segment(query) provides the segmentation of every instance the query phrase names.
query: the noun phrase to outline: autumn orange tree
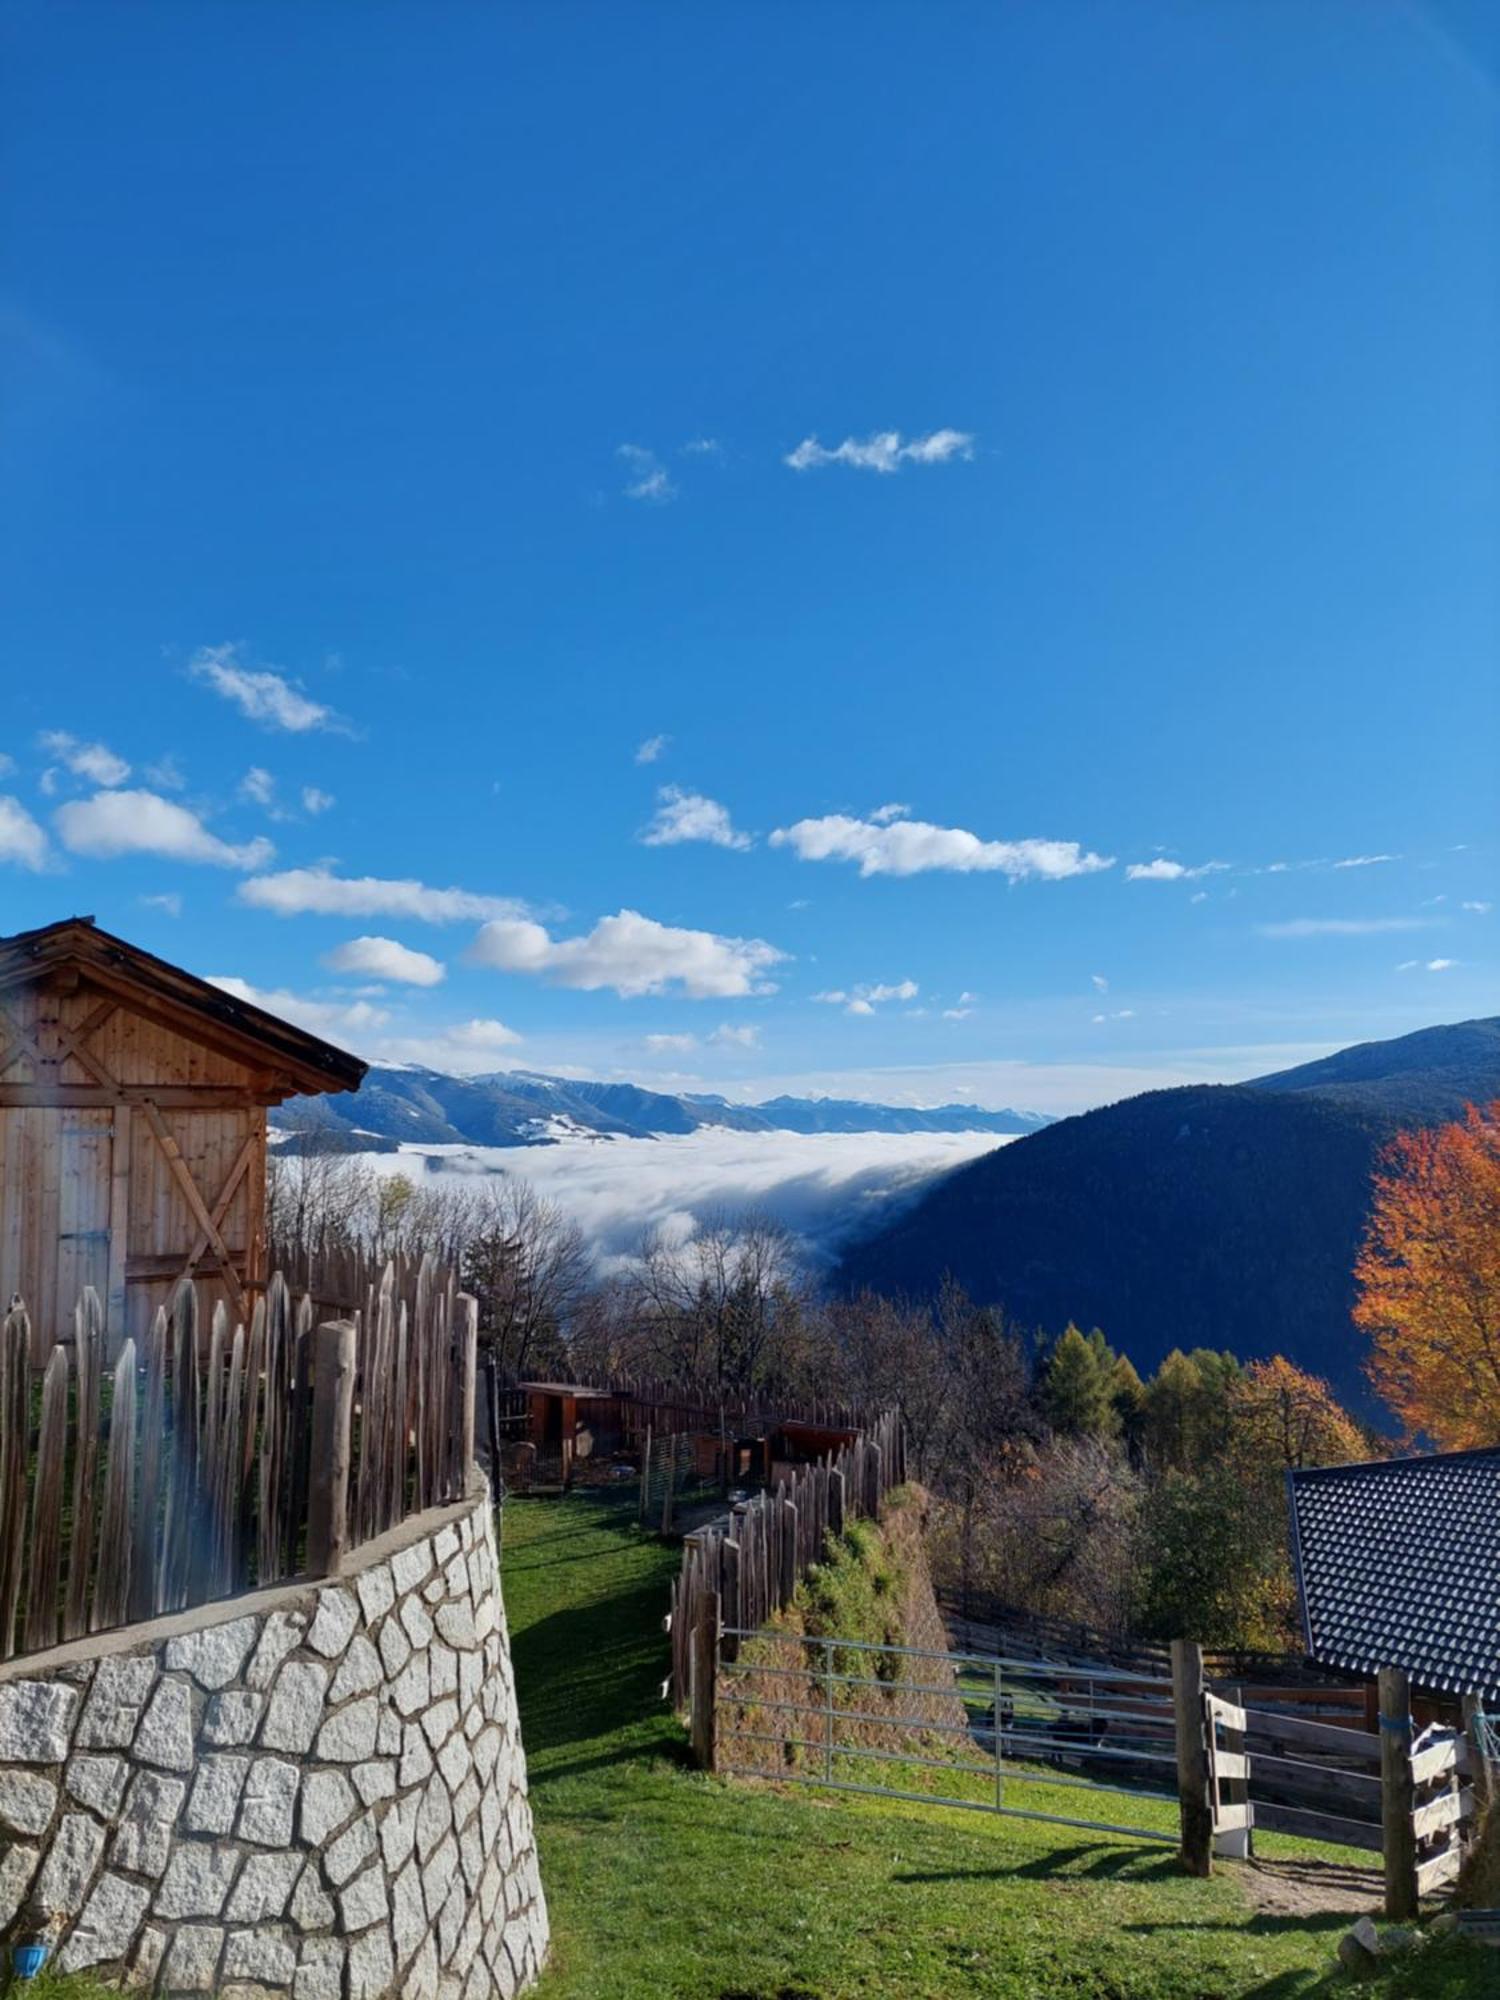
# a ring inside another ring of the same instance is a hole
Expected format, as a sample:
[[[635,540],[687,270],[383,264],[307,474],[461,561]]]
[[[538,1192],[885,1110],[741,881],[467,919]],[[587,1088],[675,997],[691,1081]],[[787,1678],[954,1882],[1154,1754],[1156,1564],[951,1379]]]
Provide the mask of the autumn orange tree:
[[[1500,1441],[1500,1104],[1499,1100],[1483,1108],[1469,1107],[1463,1119],[1439,1128],[1402,1134],[1387,1147],[1375,1179],[1373,1210],[1356,1266],[1356,1321],[1373,1339],[1367,1369],[1375,1386],[1412,1432],[1453,1450]]]

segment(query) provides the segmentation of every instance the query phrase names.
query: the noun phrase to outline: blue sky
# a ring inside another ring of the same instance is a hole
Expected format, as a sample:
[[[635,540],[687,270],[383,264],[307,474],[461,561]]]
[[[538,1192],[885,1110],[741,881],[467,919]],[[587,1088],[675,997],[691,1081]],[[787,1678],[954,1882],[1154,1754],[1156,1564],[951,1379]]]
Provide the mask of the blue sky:
[[[1341,4],[614,6],[21,4],[4,10],[0,318],[7,409],[0,519],[6,685],[0,860],[5,930],[79,910],[204,974],[239,981],[371,1056],[635,1075],[754,1095],[780,1086],[1068,1108],[1158,1081],[1250,1074],[1319,1048],[1495,1010],[1497,549],[1500,545],[1500,33],[1483,5]]]

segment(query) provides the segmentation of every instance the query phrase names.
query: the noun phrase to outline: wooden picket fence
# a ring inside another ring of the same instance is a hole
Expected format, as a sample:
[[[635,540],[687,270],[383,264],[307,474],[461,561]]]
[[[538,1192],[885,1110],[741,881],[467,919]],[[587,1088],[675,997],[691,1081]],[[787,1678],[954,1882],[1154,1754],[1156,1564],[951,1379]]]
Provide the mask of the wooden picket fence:
[[[756,1629],[789,1604],[802,1574],[824,1556],[827,1535],[839,1532],[849,1518],[878,1518],[884,1496],[905,1479],[905,1438],[898,1416],[893,1411],[878,1418],[849,1444],[822,1461],[795,1468],[774,1487],[735,1507],[729,1515],[686,1537],[681,1568],[673,1586],[669,1626],[672,1657],[670,1689],[675,1706],[684,1710],[692,1697],[694,1652],[713,1654],[722,1627],[736,1632]]]
[[[473,1453],[477,1310],[448,1275],[426,1260],[419,1266],[365,1273],[351,1317],[319,1322],[310,1295],[296,1299],[278,1271],[255,1302],[249,1326],[230,1326],[222,1303],[205,1329],[195,1286],[184,1282],[138,1346],[129,1339],[106,1372],[104,1318],[97,1294],[85,1290],[68,1340],[54,1343],[43,1370],[33,1368],[29,1314],[18,1298],[0,1324],[0,1659],[293,1577],[331,1574],[349,1549],[418,1512],[462,1497]]]

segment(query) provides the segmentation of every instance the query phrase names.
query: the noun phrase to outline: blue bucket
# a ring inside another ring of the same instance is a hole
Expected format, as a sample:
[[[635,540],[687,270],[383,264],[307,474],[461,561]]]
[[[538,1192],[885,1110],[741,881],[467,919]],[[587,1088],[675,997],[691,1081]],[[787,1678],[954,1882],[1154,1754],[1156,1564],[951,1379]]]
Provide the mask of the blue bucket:
[[[48,1948],[45,1944],[33,1943],[13,1946],[12,1951],[12,1962],[15,1975],[22,1980],[30,1980],[36,1977],[48,1958]]]

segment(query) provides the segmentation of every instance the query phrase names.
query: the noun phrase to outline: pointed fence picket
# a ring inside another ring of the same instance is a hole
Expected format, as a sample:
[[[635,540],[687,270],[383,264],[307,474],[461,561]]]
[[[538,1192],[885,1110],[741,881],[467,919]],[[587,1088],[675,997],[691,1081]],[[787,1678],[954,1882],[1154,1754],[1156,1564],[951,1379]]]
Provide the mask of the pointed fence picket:
[[[111,1372],[105,1369],[104,1314],[92,1289],[79,1300],[68,1340],[53,1344],[43,1370],[32,1366],[32,1327],[19,1298],[0,1321],[0,1661],[163,1612],[222,1599],[249,1588],[309,1574],[420,1511],[463,1497],[472,1454],[476,1308],[432,1260],[368,1270],[347,1259],[335,1274],[338,1293],[361,1301],[341,1317],[353,1337],[324,1343],[312,1286],[295,1293],[278,1271],[255,1300],[248,1325],[231,1322],[221,1302],[205,1326],[197,1290],[184,1282],[138,1342],[127,1340]]]

